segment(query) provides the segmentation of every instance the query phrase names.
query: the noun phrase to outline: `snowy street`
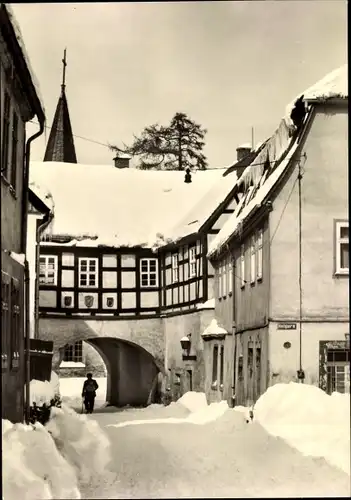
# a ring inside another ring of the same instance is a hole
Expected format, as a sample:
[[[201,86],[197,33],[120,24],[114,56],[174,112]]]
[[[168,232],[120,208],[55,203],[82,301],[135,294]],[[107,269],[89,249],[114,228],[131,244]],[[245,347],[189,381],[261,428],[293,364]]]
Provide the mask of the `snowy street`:
[[[123,422],[168,417],[185,418],[189,411],[176,404],[166,408],[156,406],[138,410],[133,408],[112,414],[112,408],[88,417],[96,420],[106,433],[111,443],[112,459],[109,466],[110,471],[89,488],[81,487],[83,498],[114,498],[225,497],[242,496],[246,497],[317,496],[350,495],[350,479],[345,473],[332,467],[323,459],[304,456],[278,438],[271,436],[257,423],[247,424],[243,415],[230,409],[215,421],[204,425],[197,425],[189,423],[157,423],[114,427],[109,425]]]

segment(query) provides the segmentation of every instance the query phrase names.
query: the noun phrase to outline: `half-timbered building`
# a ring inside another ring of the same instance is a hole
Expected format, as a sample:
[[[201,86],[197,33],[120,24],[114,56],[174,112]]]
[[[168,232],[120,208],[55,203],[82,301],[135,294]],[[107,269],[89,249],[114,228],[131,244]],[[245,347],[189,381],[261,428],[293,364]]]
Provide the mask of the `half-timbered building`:
[[[18,423],[24,419],[25,393],[24,388],[27,381],[26,399],[28,400],[29,376],[26,363],[26,352],[29,357],[28,343],[29,333],[27,321],[29,314],[28,304],[29,290],[28,262],[26,258],[29,160],[31,142],[43,132],[45,118],[43,108],[38,95],[38,87],[25,50],[19,27],[9,5],[0,3],[0,124],[1,200],[1,299],[2,303],[1,326],[2,390],[2,417]],[[26,123],[36,116],[39,122],[39,131],[31,137],[26,138]]]
[[[298,381],[316,385],[328,391],[348,392],[350,387],[349,368],[349,311],[348,292],[349,282],[348,195],[347,182],[348,110],[347,65],[327,76],[296,99],[275,133],[263,146],[260,153],[244,171],[236,188],[241,199],[235,211],[211,245],[208,255],[216,269],[216,317],[223,323],[233,319],[235,338],[233,345],[233,372],[229,374],[237,404],[253,404],[269,385],[279,382]],[[223,267],[228,260],[232,260],[233,276],[233,297],[230,304],[224,297],[227,289],[223,282]],[[215,366],[220,342],[215,340],[213,362]]]

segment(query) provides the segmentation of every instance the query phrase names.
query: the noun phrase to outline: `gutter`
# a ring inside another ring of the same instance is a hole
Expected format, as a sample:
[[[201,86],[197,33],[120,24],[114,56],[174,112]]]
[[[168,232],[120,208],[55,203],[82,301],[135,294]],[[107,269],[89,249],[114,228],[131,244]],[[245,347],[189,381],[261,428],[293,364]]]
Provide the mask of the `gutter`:
[[[52,211],[49,211],[44,217],[41,223],[37,224],[36,235],[36,241],[35,264],[35,285],[34,308],[34,338],[38,340],[39,334],[39,281],[38,277],[39,273],[40,246],[40,238],[42,233],[46,229],[53,219],[54,215]]]
[[[25,160],[23,178],[22,212],[22,230],[21,241],[22,251],[26,256],[28,216],[29,166],[31,143],[37,138],[43,134],[45,125],[45,117],[41,108],[39,113],[37,113],[40,128],[38,132],[33,135],[27,140],[25,148]],[[29,270],[29,265],[27,259],[25,261],[25,275],[24,284],[25,288],[24,292],[25,296],[25,419],[28,424],[29,422],[30,410],[30,335],[29,300],[30,292],[29,283],[30,279]]]

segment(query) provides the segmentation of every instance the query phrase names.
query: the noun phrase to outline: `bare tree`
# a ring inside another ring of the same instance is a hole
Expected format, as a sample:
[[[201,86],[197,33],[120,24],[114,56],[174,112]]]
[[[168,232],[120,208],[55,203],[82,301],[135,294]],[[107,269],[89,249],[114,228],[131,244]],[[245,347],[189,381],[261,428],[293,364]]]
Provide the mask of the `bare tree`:
[[[136,167],[142,169],[174,170],[198,169],[205,170],[207,166],[207,160],[203,152],[204,144],[205,146],[204,138],[207,131],[200,126],[183,113],[176,113],[168,126],[164,126],[157,124],[145,127],[140,136],[134,136],[134,142],[129,146],[124,144],[123,147],[114,146],[110,146],[111,150],[115,151],[118,157],[118,153],[125,153],[134,157],[136,156],[140,158],[140,162]]]

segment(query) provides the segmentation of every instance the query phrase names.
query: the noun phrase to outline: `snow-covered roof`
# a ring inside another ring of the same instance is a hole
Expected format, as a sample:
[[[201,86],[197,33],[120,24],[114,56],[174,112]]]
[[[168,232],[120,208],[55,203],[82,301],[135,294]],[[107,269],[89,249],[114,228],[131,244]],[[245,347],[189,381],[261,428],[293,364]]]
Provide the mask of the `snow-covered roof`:
[[[133,169],[117,169],[112,165],[88,165],[51,162],[32,162],[30,166],[30,181],[50,189],[55,205],[55,215],[50,233],[55,234],[68,234],[77,239],[81,236],[98,237],[94,240],[77,241],[70,244],[99,246],[104,245],[116,247],[125,246],[141,246],[148,247],[161,246],[165,241],[165,236],[210,189],[223,173],[221,169],[199,171],[192,175],[192,183],[188,184],[184,182],[184,171],[148,171]]]
[[[19,24],[16,18],[12,8],[10,4],[6,3],[1,3],[1,7],[5,9],[7,13],[15,33],[17,41],[22,53],[25,62],[34,88],[42,109],[45,115],[44,101],[41,94],[38,80],[31,65],[29,56],[28,55],[20,28]]]
[[[48,189],[38,185],[38,184],[34,182],[30,182],[29,184],[29,188],[53,213],[54,209],[54,201],[52,196],[49,190]]]
[[[316,83],[297,96],[286,108],[286,116],[290,116],[291,110],[292,110],[297,99],[303,95],[306,102],[311,101],[323,102],[329,99],[335,98],[348,99],[348,65],[346,64],[329,73]]]
[[[203,338],[210,337],[221,337],[226,336],[228,332],[218,324],[217,318],[213,318],[210,323],[206,328],[201,335]]]
[[[316,101],[323,101],[334,98],[347,98],[348,94],[347,81],[347,64],[326,75],[326,76],[297,97],[286,109],[286,113],[277,129],[252,162],[245,170],[238,182],[245,185],[245,193],[233,213],[211,243],[208,253],[209,258],[220,251],[230,238],[254,209],[260,206],[288,167],[291,159],[296,150],[297,146],[293,132],[295,128],[290,116],[296,102],[302,95],[305,102]]]
[[[208,219],[231,192],[237,183],[237,175],[235,171],[226,176],[219,178],[213,186],[198,202],[194,204],[190,210],[167,235],[170,240],[176,241],[184,237],[197,232],[200,228]],[[192,177],[196,180],[196,174]]]

